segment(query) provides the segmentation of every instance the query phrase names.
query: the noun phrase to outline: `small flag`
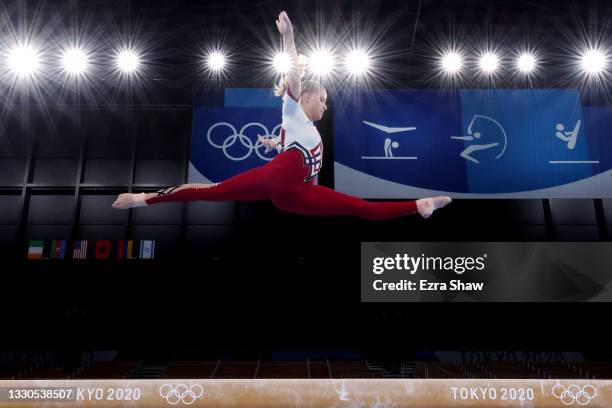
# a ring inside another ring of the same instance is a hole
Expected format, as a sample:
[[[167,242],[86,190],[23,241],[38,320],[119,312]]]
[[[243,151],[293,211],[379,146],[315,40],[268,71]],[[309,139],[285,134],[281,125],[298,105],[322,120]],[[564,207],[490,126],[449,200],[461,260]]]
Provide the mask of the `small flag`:
[[[119,240],[117,246],[117,259],[121,259],[126,257],[127,255],[127,241],[121,240]]]
[[[131,240],[120,240],[118,241],[117,250],[117,257],[118,259],[129,258],[135,258],[132,256],[133,246],[133,241]]]
[[[95,252],[95,256],[94,254],[95,259],[109,259],[110,257],[110,252],[112,244],[110,240],[98,240],[97,242],[96,240]]]
[[[88,241],[86,240],[83,240],[74,242],[73,259],[86,259],[87,257],[87,253]]]
[[[42,259],[43,255],[44,244],[44,240],[30,240],[29,248],[28,253],[28,259]]]
[[[128,240],[130,241],[127,241],[127,258],[130,259],[137,259],[136,255],[135,257],[134,254],[134,243],[132,240]]]
[[[50,257],[53,259],[63,259],[65,258],[66,246],[66,241],[64,240],[54,240],[51,242],[51,246]]]
[[[153,240],[143,240],[142,242],[141,240],[140,251],[140,259],[153,259],[154,257],[155,245],[155,241]]]

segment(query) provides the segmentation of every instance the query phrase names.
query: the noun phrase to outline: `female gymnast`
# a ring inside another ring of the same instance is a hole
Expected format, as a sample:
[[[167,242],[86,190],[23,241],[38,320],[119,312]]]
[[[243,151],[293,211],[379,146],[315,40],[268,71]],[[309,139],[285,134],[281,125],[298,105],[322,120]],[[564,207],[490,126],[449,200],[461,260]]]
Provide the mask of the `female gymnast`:
[[[133,194],[129,193],[119,194],[112,208],[123,209],[146,206],[164,202],[179,202],[199,200],[214,201],[231,201],[270,200],[279,208],[285,211],[304,215],[325,216],[349,215],[370,220],[384,220],[417,212],[426,219],[436,210],[451,202],[450,197],[440,196],[408,201],[371,202],[341,193],[329,188],[315,184],[313,178],[319,173],[322,162],[323,147],[321,137],[313,123],[321,119],[326,109],[327,92],[321,84],[310,80],[302,82],[292,25],[285,11],[279,14],[276,25],[283,38],[284,50],[291,60],[291,70],[275,88],[275,94],[283,98],[281,135],[276,139],[259,139],[269,149],[276,147],[280,153],[267,164],[244,172],[219,183],[203,184],[185,184],[150,193]]]

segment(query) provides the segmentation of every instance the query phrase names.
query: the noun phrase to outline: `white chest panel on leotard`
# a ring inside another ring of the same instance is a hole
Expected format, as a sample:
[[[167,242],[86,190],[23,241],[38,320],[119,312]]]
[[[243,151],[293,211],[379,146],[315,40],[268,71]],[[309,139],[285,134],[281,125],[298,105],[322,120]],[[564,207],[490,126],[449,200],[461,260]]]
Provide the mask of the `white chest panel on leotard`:
[[[318,174],[321,168],[323,148],[321,137],[312,121],[309,120],[302,109],[300,104],[288,90],[283,97],[281,138],[282,152],[294,148],[300,150],[304,159],[304,165],[309,169],[309,173],[305,181],[308,181]]]

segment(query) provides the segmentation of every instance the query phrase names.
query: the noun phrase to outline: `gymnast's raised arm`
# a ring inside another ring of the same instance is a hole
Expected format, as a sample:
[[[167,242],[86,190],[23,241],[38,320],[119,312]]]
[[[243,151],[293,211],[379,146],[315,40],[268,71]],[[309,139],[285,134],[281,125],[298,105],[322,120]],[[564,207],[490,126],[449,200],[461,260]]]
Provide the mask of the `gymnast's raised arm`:
[[[294,98],[299,98],[301,91],[301,79],[298,56],[295,45],[293,29],[292,24],[286,12],[284,11],[279,14],[276,24],[279,31],[282,36],[284,51],[290,60],[291,66],[290,70],[286,75],[285,79],[287,86]]]

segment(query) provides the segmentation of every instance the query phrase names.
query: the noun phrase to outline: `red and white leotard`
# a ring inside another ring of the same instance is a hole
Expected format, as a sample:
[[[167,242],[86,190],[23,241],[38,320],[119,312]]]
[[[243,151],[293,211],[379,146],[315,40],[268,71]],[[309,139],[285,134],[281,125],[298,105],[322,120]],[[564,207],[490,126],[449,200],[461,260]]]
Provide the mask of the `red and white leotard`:
[[[219,201],[235,201],[270,200],[279,208],[285,211],[305,215],[330,216],[347,215],[372,220],[382,220],[414,213],[418,210],[414,201],[381,202],[371,202],[336,191],[328,187],[315,184],[313,179],[321,169],[323,147],[320,135],[312,122],[306,116],[298,100],[288,92],[284,97],[280,153],[272,160],[264,165],[243,172],[219,183],[207,185],[183,185],[158,191],[158,195],[146,200],[147,204],[176,201],[192,201],[196,200]]]
[[[308,175],[304,181],[308,181],[318,174],[322,165],[323,146],[321,137],[313,122],[305,114],[298,99],[292,93],[289,87],[283,97],[282,116],[282,126],[280,136],[280,151],[286,151],[290,149],[298,149],[301,153],[304,160],[304,164],[308,169]]]

